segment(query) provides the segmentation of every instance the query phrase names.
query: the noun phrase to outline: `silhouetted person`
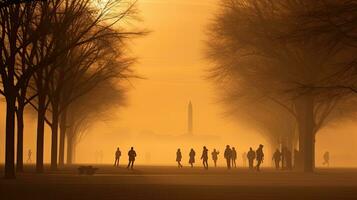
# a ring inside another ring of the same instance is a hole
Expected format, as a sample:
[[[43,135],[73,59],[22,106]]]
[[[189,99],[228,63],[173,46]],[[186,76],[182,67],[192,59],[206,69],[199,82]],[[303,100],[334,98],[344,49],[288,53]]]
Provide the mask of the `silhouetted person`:
[[[27,163],[32,163],[32,158],[31,160],[32,152],[30,148],[28,151],[28,156]]]
[[[136,152],[135,152],[133,147],[131,147],[131,149],[128,153],[129,158],[129,162],[127,167],[129,170],[129,166],[132,170],[133,168],[133,166],[135,161],[135,157],[137,156]]]
[[[237,153],[235,147],[232,147],[232,157],[231,155],[232,163],[232,168],[234,166],[236,169],[236,165]]]
[[[280,163],[282,155],[280,151],[278,150],[280,149],[276,149],[275,153],[273,155],[272,160],[273,160],[275,164],[275,168],[278,170],[280,167]]]
[[[243,166],[246,167],[247,161],[247,153],[245,152],[243,152],[242,155]]]
[[[256,167],[257,171],[260,171],[260,166],[264,159],[263,146],[261,143],[256,151],[256,157],[257,163]]]
[[[226,160],[227,164],[227,168],[230,169],[231,167],[232,151],[229,145],[227,145],[224,153],[224,157]]]
[[[119,162],[121,155],[121,151],[119,149],[119,147],[118,147],[115,153],[115,161],[114,166],[119,166]]]
[[[196,154],[194,150],[192,149],[191,148],[189,155],[189,163],[191,166],[192,169],[193,167],[193,163],[195,163],[195,154]]]
[[[292,170],[292,153],[287,147],[283,147],[282,150],[282,169],[291,170]]]
[[[183,167],[181,163],[182,157],[182,155],[180,149],[178,149],[176,153],[176,160],[178,164],[178,167],[181,168]]]
[[[282,162],[281,166],[283,170],[286,169],[287,169],[287,147],[283,146],[282,149],[281,156],[282,154],[281,159],[281,164]]]
[[[251,171],[254,167],[254,161],[256,157],[256,154],[254,150],[253,152],[253,150],[250,146],[250,149],[247,154],[247,158],[249,162],[249,169],[251,169]]]
[[[329,164],[330,156],[328,151],[326,151],[323,156],[323,161],[324,159],[323,165],[327,165],[329,167],[330,162]]]
[[[286,156],[285,154],[286,162],[286,169],[291,170],[292,170],[292,152],[288,149],[287,148],[285,152]]]
[[[202,154],[201,158],[203,162],[203,165],[205,169],[208,169],[208,150],[204,145]]]
[[[215,148],[211,154],[212,154],[212,159],[214,162],[214,166],[217,167],[217,163],[219,152],[218,150],[217,152]]]

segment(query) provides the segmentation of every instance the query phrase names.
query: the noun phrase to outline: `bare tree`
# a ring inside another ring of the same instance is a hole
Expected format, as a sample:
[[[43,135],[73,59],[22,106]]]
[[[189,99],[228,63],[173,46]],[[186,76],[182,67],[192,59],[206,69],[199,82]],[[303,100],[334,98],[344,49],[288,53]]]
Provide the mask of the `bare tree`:
[[[300,13],[298,17],[302,26],[298,26],[288,37],[289,39],[298,40],[302,38],[308,38],[312,40],[319,38],[323,38],[325,48],[338,44],[341,48],[345,49],[345,53],[343,62],[335,63],[338,67],[339,71],[334,71],[322,78],[319,82],[314,85],[299,84],[298,87],[302,87],[309,90],[310,89],[321,92],[332,90],[336,90],[343,94],[357,92],[357,80],[356,76],[357,58],[355,53],[357,50],[357,2],[349,0],[318,0],[311,3],[312,5],[307,12]]]
[[[94,5],[95,2],[88,0],[52,0],[48,1],[30,2],[23,4],[15,4],[0,8],[0,51],[1,59],[0,66],[1,82],[2,86],[0,92],[5,98],[7,107],[6,122],[6,153],[5,176],[9,178],[15,178],[14,163],[14,142],[15,112],[18,120],[18,133],[20,140],[18,140],[18,170],[22,171],[22,159],[23,111],[26,104],[30,103],[38,111],[37,147],[36,168],[38,172],[43,172],[43,155],[44,125],[45,121],[50,122],[46,116],[51,100],[50,87],[54,85],[53,79],[57,70],[59,60],[64,58],[76,47],[107,38],[115,38],[123,41],[139,32],[125,29],[123,24],[133,19],[136,12],[134,5],[136,1],[114,0],[108,1],[100,8]],[[35,89],[31,97],[27,92],[30,83],[36,83],[30,87]],[[53,129],[53,147],[56,147],[56,129]],[[116,12],[109,12],[115,8]],[[72,37],[63,37],[68,35]]]
[[[314,167],[315,136],[319,129],[326,124],[326,119],[336,106],[343,96],[334,92],[319,94],[308,92],[304,92],[296,87],[296,83],[313,84],[336,69],[334,63],[338,62],[343,52],[338,44],[325,48],[323,40],[303,38],[298,41],[286,39],[287,35],[296,28],[300,14],[309,10],[310,1],[301,0],[297,1],[282,0],[278,1],[262,0],[240,1],[236,0],[222,1],[220,10],[210,28],[210,38],[208,42],[208,57],[216,64],[210,71],[211,78],[219,83],[228,93],[241,95],[243,91],[245,96],[251,97],[257,94],[267,100],[275,103],[285,109],[296,121],[299,134],[299,149],[304,162],[303,168],[305,172],[312,172]],[[240,90],[242,86],[249,90]]]
[[[38,171],[42,172],[43,160],[43,142],[44,124],[45,120],[51,127],[52,131],[51,166],[52,170],[57,168],[57,148],[59,116],[73,100],[86,93],[96,86],[100,80],[100,78],[114,76],[111,71],[107,71],[104,59],[109,62],[116,53],[111,44],[118,44],[123,45],[124,40],[128,39],[132,35],[139,35],[143,32],[137,31],[126,31],[122,26],[125,21],[133,17],[136,12],[134,8],[134,2],[117,0],[107,1],[103,8],[99,12],[98,8],[92,8],[91,1],[74,0],[71,7],[66,7],[64,3],[58,5],[60,9],[54,18],[54,22],[48,22],[59,28],[58,23],[65,25],[56,32],[62,34],[53,36],[53,44],[45,44],[50,46],[56,54],[56,59],[42,71],[38,71],[35,76],[38,99],[38,104],[37,108],[38,114],[38,156],[39,160],[37,161]],[[78,87],[82,88],[81,92],[74,95],[69,95],[61,91],[67,86],[73,88]],[[45,118],[49,104],[52,109],[52,123]],[[86,81],[79,77],[88,75],[87,72],[91,74]],[[106,42],[106,46],[98,44]],[[113,8],[117,12],[110,12]],[[64,49],[59,53],[58,49]],[[69,63],[66,59],[72,60]],[[73,60],[75,56],[78,60]],[[61,102],[62,98],[66,100]],[[62,97],[66,94],[66,98]],[[112,41],[110,44],[108,40]],[[119,43],[115,42],[116,39]]]
[[[109,121],[113,118],[114,114],[120,107],[125,105],[125,89],[120,87],[120,82],[125,81],[125,79],[120,79],[118,76],[117,78],[105,79],[96,87],[92,90],[74,101],[69,107],[67,111],[67,119],[68,131],[66,132],[67,144],[67,164],[72,164],[74,159],[74,154],[76,146],[85,135],[90,128],[97,122],[104,122]]]
[[[26,85],[34,72],[39,68],[39,65],[28,65],[24,56],[27,51],[31,51],[34,47],[31,45],[39,39],[39,35],[43,34],[46,35],[49,31],[44,30],[41,25],[34,27],[33,23],[33,19],[36,18],[35,8],[38,7],[36,3],[21,4],[12,5],[0,8],[0,27],[1,32],[0,41],[0,56],[1,54],[0,70],[2,85],[2,89],[0,93],[5,96],[6,102],[6,148],[5,171],[5,177],[10,178],[15,178],[14,157],[14,136],[16,104],[16,97],[23,97],[25,92],[23,89]],[[22,164],[21,156],[22,150],[20,145],[19,159],[20,169]],[[20,144],[22,139],[22,133],[19,129]],[[22,112],[21,104],[17,112],[18,114]],[[18,115],[20,122],[21,120],[21,115]],[[21,124],[19,124],[20,128],[21,130]]]
[[[229,93],[225,94],[222,94],[224,101],[229,111],[228,112],[229,116],[233,116],[235,120],[239,121],[243,125],[247,126],[254,129],[263,136],[270,144],[272,149],[278,148],[282,145],[291,148],[289,149],[294,149],[297,143],[296,130],[297,126],[296,122],[296,118],[284,108],[276,103],[265,98],[256,96],[253,98],[249,97],[245,97],[229,96],[233,93]]]

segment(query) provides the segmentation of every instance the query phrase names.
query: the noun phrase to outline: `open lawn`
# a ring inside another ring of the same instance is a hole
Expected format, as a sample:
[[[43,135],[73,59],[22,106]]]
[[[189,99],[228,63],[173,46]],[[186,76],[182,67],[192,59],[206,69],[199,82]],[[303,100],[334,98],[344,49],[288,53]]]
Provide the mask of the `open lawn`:
[[[185,168],[149,166],[138,166],[133,171],[123,168],[117,168],[107,165],[96,165],[99,169],[94,176],[78,175],[76,166],[65,167],[53,172],[47,171],[43,174],[34,174],[34,166],[26,166],[24,173],[18,174],[15,180],[0,179],[0,200],[10,200],[14,199],[33,200],[41,199],[45,200],[70,199],[96,200],[119,199],[151,199],[155,200],[166,199],[172,200],[177,199],[216,199],[220,200],[229,199],[262,199],[266,200],[273,199],[301,199],[305,200],[314,199],[357,199],[357,169],[318,169],[312,174],[305,174],[297,172],[277,171],[264,167],[260,173],[241,168],[229,170],[222,168],[211,168],[207,170],[200,168]]]

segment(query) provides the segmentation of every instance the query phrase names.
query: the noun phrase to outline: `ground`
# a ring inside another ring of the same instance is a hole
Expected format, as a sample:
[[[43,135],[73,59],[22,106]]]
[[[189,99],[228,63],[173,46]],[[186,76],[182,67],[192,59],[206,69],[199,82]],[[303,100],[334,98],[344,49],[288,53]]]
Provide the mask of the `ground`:
[[[0,179],[0,200],[22,199],[31,200],[53,200],[78,199],[89,200],[134,199],[157,200],[166,199],[170,200],[181,199],[216,199],[220,200],[227,199],[251,200],[262,199],[266,200],[275,199],[301,199],[305,200],[314,199],[357,199],[357,169],[318,169],[312,174],[305,174],[297,172],[276,171],[265,167],[260,173],[241,168],[229,170],[222,168],[211,168],[207,170],[200,168],[185,168],[179,169],[175,167],[139,166],[133,171],[123,168],[115,168],[111,166],[100,165],[98,171],[94,176],[82,175],[77,174],[77,166],[66,167],[54,172],[48,171],[43,174],[34,174],[34,166],[26,166],[24,173],[18,174],[15,180]]]

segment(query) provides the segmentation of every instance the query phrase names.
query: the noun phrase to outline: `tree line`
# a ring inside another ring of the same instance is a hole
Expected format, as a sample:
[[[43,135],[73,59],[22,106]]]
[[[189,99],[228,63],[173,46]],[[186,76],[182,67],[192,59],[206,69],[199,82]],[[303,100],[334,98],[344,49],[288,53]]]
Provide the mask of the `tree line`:
[[[138,20],[138,12],[135,6],[135,1],[127,0],[105,0],[101,1],[83,0],[49,0],[47,1],[27,1],[23,3],[7,5],[0,8],[0,73],[1,77],[0,94],[4,97],[6,104],[6,127],[5,178],[15,178],[15,157],[16,157],[16,172],[23,172],[23,138],[25,126],[24,121],[25,108],[32,109],[31,115],[36,116],[37,121],[36,156],[36,171],[40,173],[44,172],[44,143],[45,125],[49,126],[51,131],[51,169],[56,170],[57,166],[65,164],[65,154],[67,150],[67,163],[72,163],[75,146],[93,121],[107,119],[112,109],[125,104],[125,81],[136,76],[131,66],[136,60],[129,56],[127,50],[127,41],[134,37],[146,34],[133,26],[132,22]],[[15,134],[17,134],[17,143],[15,146]]]
[[[222,0],[219,9],[208,29],[209,38],[207,42],[207,56],[213,64],[209,71],[209,78],[214,81],[219,89],[219,95],[222,101],[227,107],[227,113],[264,135],[274,149],[282,145],[292,149],[299,149],[297,166],[306,172],[313,172],[315,164],[315,138],[320,129],[333,122],[355,117],[356,109],[355,105],[357,54],[357,1],[352,0]]]

